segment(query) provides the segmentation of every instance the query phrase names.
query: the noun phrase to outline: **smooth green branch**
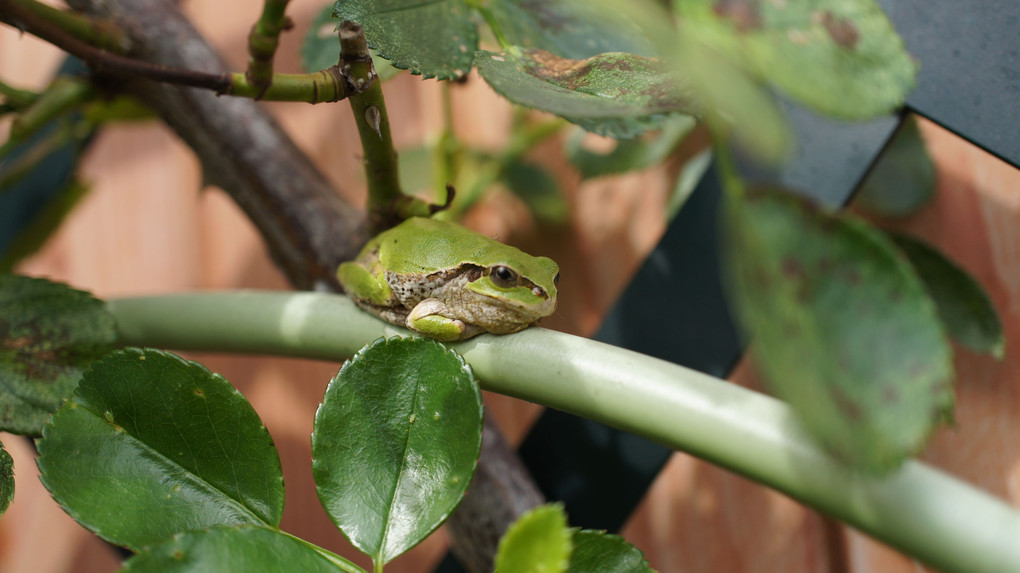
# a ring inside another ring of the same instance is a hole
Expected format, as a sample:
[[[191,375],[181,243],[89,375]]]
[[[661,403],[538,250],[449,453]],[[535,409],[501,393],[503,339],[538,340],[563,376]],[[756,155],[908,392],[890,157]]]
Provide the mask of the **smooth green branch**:
[[[248,42],[249,59],[248,68],[245,75],[248,81],[261,92],[256,100],[268,89],[273,80],[273,59],[279,44],[280,33],[293,27],[293,23],[284,13],[289,0],[265,0],[262,13],[258,21],[254,25],[249,35]]]
[[[511,336],[484,335],[451,346],[462,354],[487,389],[580,415],[691,453],[794,497],[944,571],[967,573],[1020,571],[1020,514],[1008,504],[923,463],[911,460],[891,476],[880,478],[859,475],[829,458],[800,427],[789,407],[775,399],[677,365],[590,340],[533,327]],[[407,335],[407,331],[382,322],[361,311],[343,296],[325,294],[239,291],[114,300],[108,304],[116,318],[120,344],[193,350],[266,353],[339,361],[380,336]]]

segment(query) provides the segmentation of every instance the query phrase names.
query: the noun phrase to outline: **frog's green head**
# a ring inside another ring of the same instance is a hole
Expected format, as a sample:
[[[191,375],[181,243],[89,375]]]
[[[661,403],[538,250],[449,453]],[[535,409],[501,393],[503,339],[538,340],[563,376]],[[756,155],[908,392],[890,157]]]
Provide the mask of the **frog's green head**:
[[[518,256],[492,263],[484,267],[478,267],[470,273],[469,282],[465,285],[466,289],[486,298],[489,304],[504,308],[504,318],[523,324],[528,324],[552,314],[556,308],[559,271],[558,264],[548,257],[534,257],[515,250]],[[508,314],[517,315],[512,318]]]

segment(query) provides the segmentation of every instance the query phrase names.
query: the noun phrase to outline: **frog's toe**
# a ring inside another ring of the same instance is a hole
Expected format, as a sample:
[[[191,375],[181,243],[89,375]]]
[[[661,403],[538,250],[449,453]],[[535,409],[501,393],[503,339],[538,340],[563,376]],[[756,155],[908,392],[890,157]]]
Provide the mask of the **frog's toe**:
[[[448,316],[449,310],[443,302],[433,297],[422,301],[416,305],[408,315],[406,321],[406,326],[411,330],[441,341],[452,341],[461,339],[468,326],[461,320]]]

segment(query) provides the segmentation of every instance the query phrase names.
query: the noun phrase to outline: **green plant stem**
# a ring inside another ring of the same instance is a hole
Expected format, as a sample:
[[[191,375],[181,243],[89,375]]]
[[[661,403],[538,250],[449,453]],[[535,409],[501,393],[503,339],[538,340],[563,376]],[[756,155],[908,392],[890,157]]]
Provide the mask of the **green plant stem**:
[[[339,63],[350,78],[367,78],[368,85],[360,93],[352,95],[349,99],[363,149],[363,158],[368,190],[368,218],[372,231],[377,232],[395,224],[401,217],[396,213],[405,197],[400,186],[397,156],[393,142],[381,83],[377,77],[363,33],[356,35],[351,30],[362,31],[360,26],[344,21],[340,26],[341,57]]]
[[[260,18],[254,25],[249,35],[248,41],[249,61],[245,75],[249,82],[262,93],[266,91],[274,80],[273,73],[273,59],[279,44],[280,33],[293,27],[293,23],[286,17],[285,12],[289,0],[265,0]],[[255,98],[260,99],[261,95]]]
[[[39,98],[41,94],[29,90],[19,89],[0,81],[0,96],[3,96],[4,103],[8,105],[14,110],[20,110],[26,108]]]
[[[284,101],[314,103],[328,103],[342,100],[359,90],[342,73],[337,66],[309,74],[273,74],[270,85],[264,88],[249,81],[245,73],[229,73],[230,85],[220,92],[223,95],[230,95],[270,101]]]
[[[494,37],[499,44],[501,48],[505,50],[510,48],[513,45],[505,36],[498,21],[492,13],[486,2],[482,2],[477,0],[469,0],[468,4],[477,11],[481,15],[492,32]]]
[[[18,28],[28,27],[31,33],[31,22],[43,20],[72,37],[101,49],[117,52],[125,52],[126,44],[123,35],[114,23],[104,20],[91,18],[72,11],[58,9],[34,0],[1,0],[0,5],[0,19]]]
[[[60,115],[92,99],[95,95],[95,89],[91,83],[80,79],[63,76],[57,78],[36,101],[17,116],[11,126],[10,137],[9,141],[21,142],[26,139]]]
[[[964,573],[1020,571],[1020,513],[996,498],[923,463],[909,460],[901,469],[886,477],[859,476],[830,458],[802,431],[789,407],[775,399],[677,365],[590,340],[533,327],[511,336],[484,335],[451,346],[463,354],[487,389],[583,416],[698,456],[775,489],[835,517],[939,569]],[[240,291],[115,300],[108,303],[116,319],[121,344],[190,350],[265,353],[340,361],[379,336],[408,335],[406,330],[381,322],[356,308],[346,297],[325,294]]]
[[[78,144],[87,138],[93,127],[86,122],[79,122],[74,124],[63,125],[51,134],[45,136],[35,142],[22,154],[16,158],[4,164],[0,179],[0,195],[11,189],[14,184],[30,173],[41,162],[48,156],[62,147],[71,140]],[[18,147],[20,140],[12,139],[0,146],[0,160],[2,160]]]

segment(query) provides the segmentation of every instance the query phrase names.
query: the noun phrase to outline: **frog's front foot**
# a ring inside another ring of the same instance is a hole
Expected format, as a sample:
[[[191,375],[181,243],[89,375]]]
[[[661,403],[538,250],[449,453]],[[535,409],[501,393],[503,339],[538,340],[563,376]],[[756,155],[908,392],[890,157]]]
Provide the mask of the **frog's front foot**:
[[[482,332],[481,328],[450,317],[450,312],[446,305],[438,299],[430,298],[418,303],[409,314],[406,320],[406,327],[411,330],[441,341],[454,341],[469,338]]]

